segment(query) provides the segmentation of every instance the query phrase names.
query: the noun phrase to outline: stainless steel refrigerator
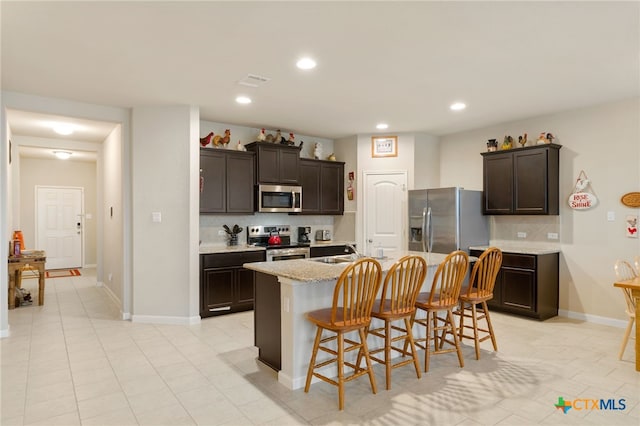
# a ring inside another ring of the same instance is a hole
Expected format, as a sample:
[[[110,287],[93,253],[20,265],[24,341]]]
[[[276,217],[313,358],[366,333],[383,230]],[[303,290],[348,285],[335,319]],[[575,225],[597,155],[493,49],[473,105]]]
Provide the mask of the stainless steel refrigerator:
[[[441,253],[449,253],[458,249],[465,250],[468,254],[470,246],[485,245],[489,244],[489,233],[488,216],[482,216],[482,192],[462,189],[457,187],[415,190],[409,190],[409,245],[408,249],[414,251],[423,251]]]

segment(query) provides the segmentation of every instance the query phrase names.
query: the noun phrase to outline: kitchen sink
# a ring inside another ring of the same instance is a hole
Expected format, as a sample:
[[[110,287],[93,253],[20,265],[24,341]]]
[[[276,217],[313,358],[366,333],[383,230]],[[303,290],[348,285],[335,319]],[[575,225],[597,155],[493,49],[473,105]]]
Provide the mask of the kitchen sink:
[[[321,263],[332,264],[349,263],[354,261],[351,256],[352,255],[339,255],[335,256],[329,256],[325,257],[313,258],[309,259],[309,260]]]

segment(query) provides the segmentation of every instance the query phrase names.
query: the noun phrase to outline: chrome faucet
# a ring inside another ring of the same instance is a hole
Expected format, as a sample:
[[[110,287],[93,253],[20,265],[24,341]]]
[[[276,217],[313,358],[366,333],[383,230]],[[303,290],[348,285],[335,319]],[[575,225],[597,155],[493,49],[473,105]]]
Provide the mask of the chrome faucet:
[[[347,243],[345,246],[352,250],[353,253],[351,253],[353,259],[355,256],[355,259],[353,260],[360,258],[364,256],[360,253],[358,251],[355,246],[355,245]]]

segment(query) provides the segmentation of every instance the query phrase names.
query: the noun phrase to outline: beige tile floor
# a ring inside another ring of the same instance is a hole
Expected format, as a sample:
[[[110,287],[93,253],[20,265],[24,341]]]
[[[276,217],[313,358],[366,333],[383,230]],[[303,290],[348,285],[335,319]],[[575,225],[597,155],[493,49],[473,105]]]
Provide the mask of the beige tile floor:
[[[615,358],[623,330],[560,318],[539,322],[505,315],[493,314],[500,352],[494,353],[486,343],[479,362],[474,359],[472,346],[464,345],[465,368],[458,368],[454,353],[432,358],[431,371],[418,380],[410,367],[393,371],[393,390],[384,391],[384,371],[376,366],[379,394],[372,395],[366,377],[347,384],[345,411],[337,411],[337,389],[325,383],[314,384],[309,393],[288,390],[277,383],[274,372],[256,361],[257,350],[253,347],[253,314],[249,312],[208,319],[195,326],[147,325],[118,320],[118,311],[102,288],[95,287],[94,271],[84,269],[81,277],[47,279],[46,305],[17,308],[9,312],[11,336],[1,340],[1,425],[295,425],[302,424],[429,425],[508,425],[539,424],[562,425],[640,425],[640,373],[634,371],[632,340],[622,362]],[[565,400],[625,398],[625,410],[571,410],[565,415],[553,406],[561,395]],[[27,280],[25,284],[35,295],[36,280]]]

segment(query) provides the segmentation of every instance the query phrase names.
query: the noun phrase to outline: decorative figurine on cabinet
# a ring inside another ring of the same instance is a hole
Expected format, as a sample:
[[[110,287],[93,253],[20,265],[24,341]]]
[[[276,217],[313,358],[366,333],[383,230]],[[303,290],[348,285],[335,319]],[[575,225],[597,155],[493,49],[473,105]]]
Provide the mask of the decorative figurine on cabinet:
[[[240,140],[238,140],[238,145],[237,143],[236,150],[239,151],[247,151],[245,146],[242,144]]]
[[[319,160],[320,159],[322,154],[321,151],[321,146],[319,143],[315,143],[314,148],[313,154],[315,159]]]
[[[487,143],[487,150],[488,152],[492,152],[497,150],[498,143],[496,139],[489,139]]]
[[[524,136],[519,136],[518,143],[519,143],[521,147],[525,147],[527,144],[527,133],[524,133]]]
[[[230,142],[230,134],[231,134],[229,129],[226,129],[224,135],[225,136],[217,135],[215,136],[213,140],[214,145],[217,147],[221,145],[228,145]]]
[[[295,140],[294,142],[295,137],[293,133],[291,131],[289,134],[289,138],[287,142],[287,145],[294,146],[295,144]]]
[[[334,153],[331,153],[327,158],[328,161],[336,161],[336,157]]]
[[[510,136],[505,136],[503,143],[501,147],[502,150],[508,150],[513,148],[513,138]]]
[[[552,134],[552,133],[541,132],[537,140],[537,144],[548,144],[552,143],[555,138]]]
[[[275,136],[273,140],[274,143],[281,143],[282,141],[281,131],[282,130],[278,129]]]
[[[210,132],[208,135],[203,138],[200,138],[200,143],[202,147],[205,147],[211,143],[214,136],[214,132]]]
[[[266,139],[265,130],[266,129],[262,128],[257,138],[258,141],[265,141]]]

